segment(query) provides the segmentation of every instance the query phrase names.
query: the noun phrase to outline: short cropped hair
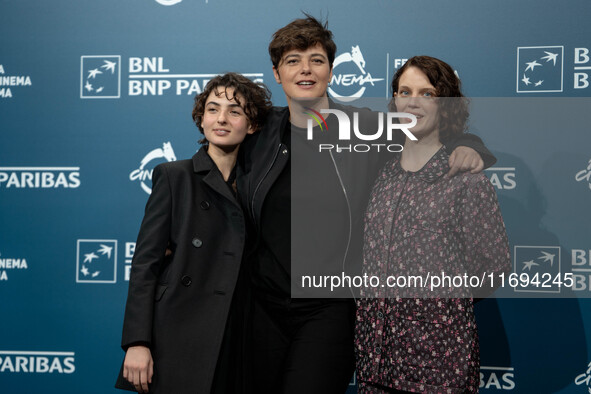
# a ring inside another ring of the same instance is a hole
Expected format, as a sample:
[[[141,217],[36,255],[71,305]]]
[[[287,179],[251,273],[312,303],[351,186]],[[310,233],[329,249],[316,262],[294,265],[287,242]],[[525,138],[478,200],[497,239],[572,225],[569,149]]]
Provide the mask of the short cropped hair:
[[[195,96],[192,117],[199,130],[203,133],[203,129],[201,125],[205,109],[206,102],[212,91],[218,96],[224,94],[228,100],[234,99],[244,111],[253,130],[258,131],[262,126],[266,117],[272,106],[270,98],[271,94],[268,88],[263,83],[256,83],[247,78],[237,73],[230,72],[225,74],[216,76],[208,82],[204,90],[199,94]],[[208,143],[207,138],[203,138],[198,142],[204,145]],[[233,89],[233,97],[229,97],[227,90],[229,88]]]
[[[441,100],[439,106],[439,136],[440,142],[444,143],[455,138],[466,131],[469,116],[468,105],[468,100],[463,94],[461,90],[461,82],[450,65],[436,58],[428,56],[416,56],[411,58],[396,72],[391,85],[394,97],[398,91],[399,81],[403,73],[410,67],[415,67],[423,72],[435,88],[437,97],[454,97],[458,99]],[[395,104],[393,99],[390,107],[395,110]]]
[[[322,23],[311,15],[305,14],[306,18],[297,19],[275,32],[269,45],[268,49],[273,66],[277,69],[284,53],[293,50],[305,50],[318,44],[320,44],[327,53],[330,68],[332,69],[335,57],[337,47],[333,40],[333,34],[328,28],[328,22]]]

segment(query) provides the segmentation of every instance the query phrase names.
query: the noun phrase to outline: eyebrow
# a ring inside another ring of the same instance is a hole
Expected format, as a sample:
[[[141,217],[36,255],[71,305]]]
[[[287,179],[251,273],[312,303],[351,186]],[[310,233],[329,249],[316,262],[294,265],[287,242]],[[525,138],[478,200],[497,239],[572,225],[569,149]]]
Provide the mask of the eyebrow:
[[[214,101],[209,101],[207,102],[206,102],[205,106],[212,105],[219,107],[222,105]],[[237,107],[242,108],[239,104],[235,103],[230,103],[232,104],[228,104],[228,107]]]
[[[430,91],[436,92],[436,90],[435,88],[425,87],[427,88],[422,88],[417,91],[421,92]],[[398,87],[398,90],[406,89],[407,90],[411,90],[408,86],[404,85],[402,85]]]
[[[299,53],[293,53],[295,54],[290,54],[285,56],[283,59],[284,60],[294,57],[297,58],[301,58],[302,55]],[[320,53],[313,53],[309,56],[312,57],[323,57],[321,58],[327,59],[327,58],[324,54]]]

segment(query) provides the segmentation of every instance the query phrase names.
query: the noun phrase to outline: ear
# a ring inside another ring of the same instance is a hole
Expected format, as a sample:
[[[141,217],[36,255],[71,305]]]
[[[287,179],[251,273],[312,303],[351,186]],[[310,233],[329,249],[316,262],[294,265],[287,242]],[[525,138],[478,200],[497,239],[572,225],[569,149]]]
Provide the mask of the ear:
[[[249,125],[249,127],[247,131],[247,135],[248,133],[249,135],[254,133],[256,130],[251,126],[253,125]]]
[[[273,71],[275,79],[278,84],[281,84],[281,79],[278,71],[274,65],[273,67]]]
[[[329,78],[329,86],[332,81],[333,75],[333,66],[331,66]]]

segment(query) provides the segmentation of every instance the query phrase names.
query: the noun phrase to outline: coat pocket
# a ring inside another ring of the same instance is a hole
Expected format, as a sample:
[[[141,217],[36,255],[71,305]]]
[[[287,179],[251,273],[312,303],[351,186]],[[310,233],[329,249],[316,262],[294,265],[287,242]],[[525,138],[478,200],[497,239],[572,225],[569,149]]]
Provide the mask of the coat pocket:
[[[154,295],[154,301],[157,302],[161,300],[168,286],[167,284],[158,284]]]

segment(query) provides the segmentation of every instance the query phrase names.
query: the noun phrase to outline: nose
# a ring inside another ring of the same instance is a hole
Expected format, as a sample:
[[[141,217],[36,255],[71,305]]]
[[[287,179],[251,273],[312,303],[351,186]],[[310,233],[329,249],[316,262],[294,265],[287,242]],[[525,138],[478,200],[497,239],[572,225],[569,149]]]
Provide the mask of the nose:
[[[407,97],[407,105],[408,107],[417,108],[420,106],[419,103],[420,98],[416,95],[412,95]]]
[[[226,120],[227,116],[226,111],[222,110],[220,110],[217,117],[217,122],[220,124],[225,124],[227,119]]]
[[[302,65],[301,69],[301,73],[304,74],[309,74],[311,69],[310,65],[310,61],[302,61],[301,64]]]

